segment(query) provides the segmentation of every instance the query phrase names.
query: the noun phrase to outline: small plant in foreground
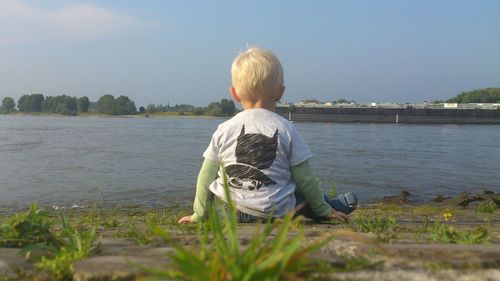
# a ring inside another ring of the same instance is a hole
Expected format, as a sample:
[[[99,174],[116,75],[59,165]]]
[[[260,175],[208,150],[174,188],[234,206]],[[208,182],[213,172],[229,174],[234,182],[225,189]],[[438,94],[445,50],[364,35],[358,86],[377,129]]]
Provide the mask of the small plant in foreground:
[[[0,224],[0,246],[17,247],[21,247],[32,244],[57,244],[58,242],[56,238],[50,230],[53,224],[48,217],[48,213],[40,208],[35,202],[30,208],[29,211],[20,213],[8,218]]]
[[[165,230],[156,225],[150,226],[155,233],[171,243],[175,249],[175,253],[169,256],[173,262],[173,269],[160,271],[149,269],[144,269],[158,277],[167,278],[176,278],[186,280],[243,280],[247,281],[260,280],[299,279],[299,275],[306,274],[312,270],[318,269],[313,260],[306,256],[331,240],[331,236],[327,236],[308,245],[303,245],[305,238],[303,231],[299,228],[297,236],[289,237],[289,232],[299,223],[298,219],[293,219],[291,215],[286,215],[282,221],[268,222],[263,225],[263,229],[258,225],[252,238],[244,248],[240,246],[237,231],[237,211],[230,198],[229,187],[227,183],[227,177],[224,177],[225,196],[229,199],[227,203],[227,216],[219,217],[215,207],[211,206],[207,223],[200,225],[198,231],[200,246],[193,248],[188,248],[173,241]]]
[[[387,219],[374,216],[372,217],[357,217],[352,220],[349,225],[353,230],[362,232],[371,233],[375,234],[377,240],[384,242],[389,242],[396,238],[397,236],[398,225],[395,218],[391,216]]]
[[[487,200],[489,201],[481,202],[476,206],[476,212],[485,213],[493,213],[498,207],[494,201],[492,200]]]
[[[458,230],[453,227],[446,224],[438,221],[434,225],[431,230],[431,238],[432,240],[450,243],[467,244],[478,244],[488,242],[492,239],[491,238],[488,233],[487,229],[481,226],[476,227],[474,230]]]
[[[61,214],[61,221],[63,234],[60,241],[60,245],[43,245],[37,244],[26,247],[22,250],[29,251],[39,249],[47,251],[47,254],[42,256],[39,261],[35,262],[35,267],[40,270],[49,274],[55,280],[71,280],[74,269],[74,262],[82,259],[90,255],[96,248],[95,244],[96,230],[95,225],[88,230],[80,230],[70,225],[63,214]]]
[[[117,237],[127,238],[128,239],[132,239],[137,245],[141,246],[145,246],[150,244],[156,241],[154,235],[149,228],[145,227],[141,227],[139,224],[132,222],[128,227],[126,231],[118,232]]]

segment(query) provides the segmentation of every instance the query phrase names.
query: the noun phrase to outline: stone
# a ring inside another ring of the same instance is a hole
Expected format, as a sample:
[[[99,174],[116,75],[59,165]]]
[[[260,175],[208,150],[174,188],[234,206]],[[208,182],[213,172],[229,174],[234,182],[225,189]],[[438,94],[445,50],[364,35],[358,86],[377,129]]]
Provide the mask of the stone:
[[[383,198],[384,202],[387,202],[401,204],[405,204],[409,203],[408,196],[409,198],[410,194],[408,191],[402,190],[399,195],[389,196],[384,196]]]
[[[23,255],[20,253],[20,249],[16,248],[0,248],[0,277],[7,276],[5,277],[15,276],[15,269],[20,269],[26,271],[30,271],[33,267],[28,261],[24,259]]]
[[[367,270],[355,272],[332,274],[332,280],[345,280],[388,281],[398,281],[402,280],[409,281],[496,281],[500,280],[500,269],[479,270],[441,270],[437,271],[425,270],[405,270],[398,269],[394,270],[385,270],[383,271]]]
[[[75,264],[75,272],[73,278],[76,281],[117,281],[136,280],[136,278],[145,274],[141,267],[160,269],[165,268],[165,259],[131,256],[96,256],[98,257],[93,257],[80,261]]]

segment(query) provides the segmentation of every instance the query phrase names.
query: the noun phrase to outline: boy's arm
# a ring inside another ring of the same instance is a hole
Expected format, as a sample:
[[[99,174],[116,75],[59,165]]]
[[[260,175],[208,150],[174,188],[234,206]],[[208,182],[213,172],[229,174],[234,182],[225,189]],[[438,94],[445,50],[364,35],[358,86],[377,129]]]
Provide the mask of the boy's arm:
[[[318,216],[323,217],[327,216],[331,213],[332,209],[329,204],[325,201],[324,192],[319,186],[319,182],[310,166],[308,160],[303,162],[291,168],[292,177],[302,195],[304,196],[305,200],[311,208],[314,213]]]
[[[219,163],[211,160],[205,159],[198,175],[197,181],[196,192],[193,208],[194,213],[191,217],[191,222],[197,222],[201,221],[207,217],[210,198],[209,195],[209,186],[217,176],[217,174],[219,167]]]

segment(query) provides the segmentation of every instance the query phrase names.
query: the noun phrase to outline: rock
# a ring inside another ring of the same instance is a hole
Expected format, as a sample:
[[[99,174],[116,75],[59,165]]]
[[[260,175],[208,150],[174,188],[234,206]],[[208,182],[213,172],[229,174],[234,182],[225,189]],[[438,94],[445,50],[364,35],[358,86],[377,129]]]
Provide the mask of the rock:
[[[24,271],[29,271],[33,268],[31,264],[27,261],[23,257],[20,252],[20,249],[16,248],[0,248],[0,277],[4,277],[15,276],[14,269],[20,269]]]
[[[405,264],[409,261],[413,262],[415,267],[420,268],[425,267],[425,264],[430,262],[443,263],[454,268],[462,268],[466,264],[469,268],[474,265],[474,268],[500,268],[500,244],[492,244],[488,245],[484,244],[420,244],[400,243],[398,244],[388,244],[380,245],[380,251],[388,257],[393,257],[402,258],[402,262]],[[401,268],[401,264],[396,266]]]
[[[449,201],[451,204],[460,206],[464,207],[468,206],[471,202],[478,201],[485,201],[489,200],[493,201],[496,205],[500,205],[500,194],[495,194],[495,193],[491,191],[484,190],[474,195],[470,193],[466,192],[462,192],[457,196],[448,200],[444,201]]]
[[[388,196],[384,196],[383,199],[386,202],[401,204],[404,204],[409,203],[408,197],[410,196],[410,192],[404,190],[400,192],[400,195]]]
[[[136,246],[131,240],[112,238],[105,238],[99,240],[100,249],[98,255],[75,263],[75,273],[73,277],[75,281],[92,281],[96,280],[103,281],[111,281],[134,280],[145,273],[140,267],[159,269],[165,268],[167,260],[167,253],[174,250],[169,247],[150,247]]]
[[[439,203],[452,199],[452,197],[445,197],[441,195],[437,195],[436,198],[432,199],[433,202]]]
[[[437,271],[425,270],[407,270],[397,269],[395,270],[388,270],[382,271],[368,270],[346,273],[337,273],[331,276],[333,280],[356,280],[379,281],[398,281],[402,280],[411,281],[496,281],[500,280],[500,269],[479,270],[441,270]]]
[[[136,280],[137,277],[144,275],[144,271],[142,271],[140,267],[144,267],[158,269],[164,268],[165,260],[160,260],[156,258],[138,257],[114,256],[99,256],[77,262],[75,265],[75,272],[73,278],[76,281],[115,281]]]

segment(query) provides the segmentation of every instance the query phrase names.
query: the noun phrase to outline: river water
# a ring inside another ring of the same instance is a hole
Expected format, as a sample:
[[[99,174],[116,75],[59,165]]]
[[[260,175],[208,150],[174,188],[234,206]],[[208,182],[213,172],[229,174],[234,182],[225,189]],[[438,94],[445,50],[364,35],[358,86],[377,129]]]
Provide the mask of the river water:
[[[35,201],[47,206],[87,206],[94,203],[152,206],[190,205],[195,191],[196,177],[202,161],[202,154],[218,124],[226,120],[218,119],[178,117],[160,118],[119,118],[28,116],[0,116],[0,208],[14,208],[23,207]],[[316,156],[310,161],[325,189],[334,182],[339,192],[355,191],[364,202],[385,196],[397,194],[402,190],[408,190],[416,201],[427,200],[436,195],[455,195],[462,191],[474,192],[484,189],[500,192],[500,125],[433,125],[334,123],[294,123],[297,128]]]

